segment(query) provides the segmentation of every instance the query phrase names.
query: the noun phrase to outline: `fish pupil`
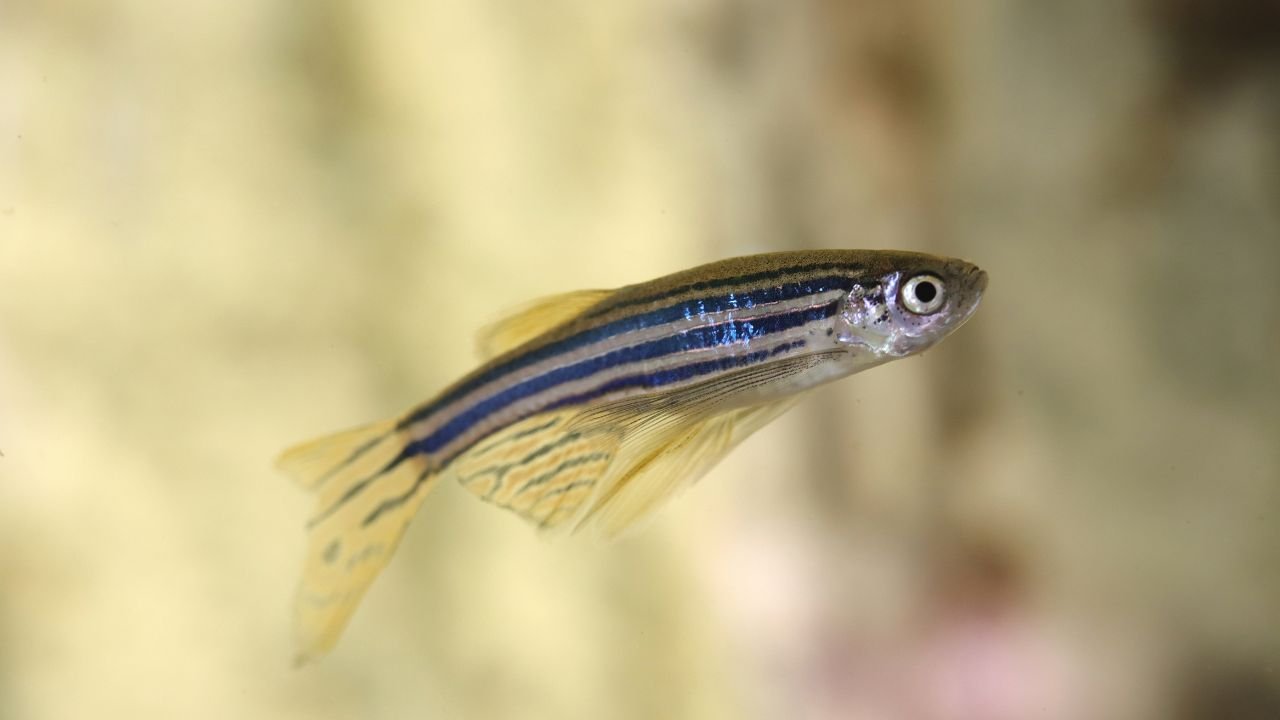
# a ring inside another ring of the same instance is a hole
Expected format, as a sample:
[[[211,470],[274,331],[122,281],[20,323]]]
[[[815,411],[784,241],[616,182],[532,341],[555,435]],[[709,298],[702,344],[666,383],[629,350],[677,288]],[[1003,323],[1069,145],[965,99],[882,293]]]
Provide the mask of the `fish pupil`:
[[[934,300],[937,296],[937,287],[931,282],[926,280],[917,283],[914,289],[914,293],[920,302],[927,304]]]

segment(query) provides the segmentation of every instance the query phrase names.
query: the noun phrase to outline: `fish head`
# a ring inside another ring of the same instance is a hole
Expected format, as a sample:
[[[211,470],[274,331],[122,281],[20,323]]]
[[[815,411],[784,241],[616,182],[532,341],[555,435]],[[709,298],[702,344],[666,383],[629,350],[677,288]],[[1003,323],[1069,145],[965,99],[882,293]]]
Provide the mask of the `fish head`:
[[[964,324],[977,308],[987,284],[987,274],[975,265],[962,260],[915,253],[884,252],[863,280],[854,285],[843,303],[836,321],[836,340],[855,354],[877,363],[916,354],[932,346]]]

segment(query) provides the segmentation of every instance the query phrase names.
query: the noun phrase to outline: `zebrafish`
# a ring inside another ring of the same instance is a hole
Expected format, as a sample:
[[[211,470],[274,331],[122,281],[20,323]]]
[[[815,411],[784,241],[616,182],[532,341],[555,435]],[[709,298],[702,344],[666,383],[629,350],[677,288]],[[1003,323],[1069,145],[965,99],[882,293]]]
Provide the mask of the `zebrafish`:
[[[610,537],[648,515],[677,491],[692,484],[742,440],[793,405],[805,389],[927,349],[963,324],[975,311],[988,281],[985,272],[965,261],[909,252],[841,250],[772,253],[724,260],[619,289],[579,291],[539,300],[481,333],[480,350],[488,361],[431,399],[397,417],[293,447],[281,456],[278,466],[317,496],[304,570],[295,604],[295,633],[301,662],[331,649],[373,579],[386,564],[424,497],[441,479],[452,478],[484,501],[507,509],[546,530],[593,528]]]

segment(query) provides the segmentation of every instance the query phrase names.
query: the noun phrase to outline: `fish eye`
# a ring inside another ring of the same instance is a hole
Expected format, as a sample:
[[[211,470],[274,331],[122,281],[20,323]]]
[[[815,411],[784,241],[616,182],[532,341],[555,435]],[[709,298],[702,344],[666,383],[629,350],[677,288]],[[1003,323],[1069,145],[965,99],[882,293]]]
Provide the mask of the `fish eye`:
[[[904,285],[902,289],[902,301],[907,310],[915,314],[923,315],[935,312],[942,307],[945,295],[943,282],[937,277],[930,274],[922,274],[911,278]]]

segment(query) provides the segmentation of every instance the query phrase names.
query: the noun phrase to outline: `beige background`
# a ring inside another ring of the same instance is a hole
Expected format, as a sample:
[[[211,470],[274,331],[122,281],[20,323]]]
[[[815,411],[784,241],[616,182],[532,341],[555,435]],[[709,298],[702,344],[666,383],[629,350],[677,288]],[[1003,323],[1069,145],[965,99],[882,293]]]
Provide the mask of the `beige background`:
[[[1280,94],[1267,17],[1237,19],[1249,3],[812,0],[341,2],[0,1],[0,702],[0,718],[715,718],[1128,719],[1280,717],[1280,241]],[[982,311],[938,350],[838,383],[748,442],[644,531],[618,544],[545,543],[520,522],[449,487],[435,492],[336,651],[317,666],[290,668],[288,604],[300,561],[308,499],[270,469],[273,456],[292,441],[402,411],[473,366],[472,333],[505,310],[537,295],[633,282],[729,255],[802,247],[902,247],[963,256],[985,266],[993,279]]]

